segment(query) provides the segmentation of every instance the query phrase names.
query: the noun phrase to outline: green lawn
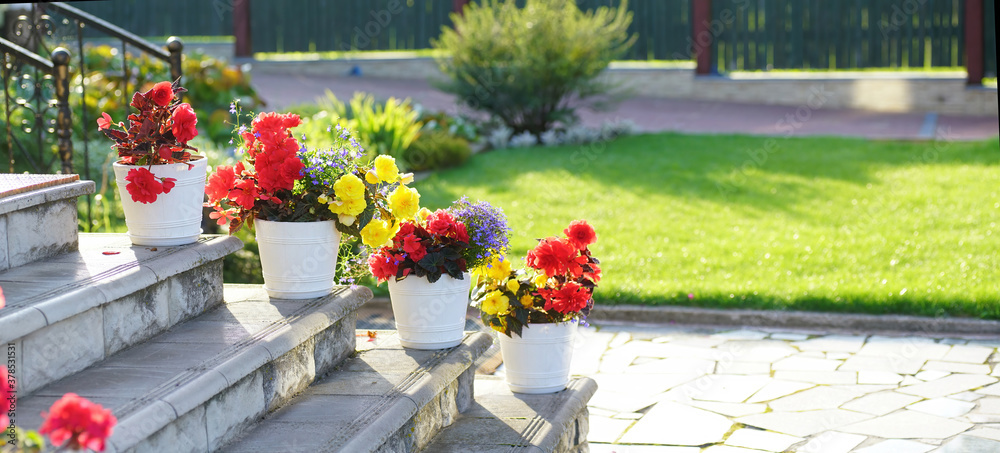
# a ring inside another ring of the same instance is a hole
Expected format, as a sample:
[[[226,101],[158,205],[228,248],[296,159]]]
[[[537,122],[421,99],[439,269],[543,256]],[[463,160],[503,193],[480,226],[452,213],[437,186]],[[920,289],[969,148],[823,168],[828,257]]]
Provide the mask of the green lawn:
[[[599,241],[592,250],[602,260],[605,276],[596,295],[598,304],[695,305],[699,306],[961,316],[1000,319],[1000,144],[997,139],[981,142],[900,142],[834,138],[777,138],[664,134],[627,137],[606,145],[502,150],[476,155],[465,166],[433,175],[417,184],[425,206],[441,208],[462,195],[487,200],[504,208],[514,229],[513,255],[521,259],[537,238],[557,234],[573,219],[586,218],[598,229]]]

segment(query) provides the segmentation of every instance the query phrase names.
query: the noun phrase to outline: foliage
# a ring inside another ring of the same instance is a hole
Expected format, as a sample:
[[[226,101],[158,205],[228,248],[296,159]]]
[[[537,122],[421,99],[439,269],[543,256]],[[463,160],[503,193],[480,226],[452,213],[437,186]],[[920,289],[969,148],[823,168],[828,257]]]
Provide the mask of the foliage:
[[[414,171],[432,170],[461,165],[471,156],[472,152],[468,141],[464,138],[451,135],[447,132],[434,130],[422,132],[413,142],[407,150],[403,152],[402,159],[407,169]]]
[[[479,133],[479,128],[475,121],[468,119],[461,115],[453,116],[443,111],[433,112],[420,111],[418,122],[423,125],[421,129],[422,133],[431,132],[442,132],[454,137],[461,138],[471,142],[477,140]]]
[[[198,151],[186,143],[199,134],[194,128],[197,121],[196,117],[189,104],[180,102],[180,98],[186,90],[179,86],[179,81],[157,83],[148,91],[134,93],[130,106],[138,111],[128,115],[129,127],[125,128],[123,123],[115,124],[108,113],[102,113],[102,118],[97,119],[99,129],[116,144],[112,145],[123,163],[134,165],[156,165],[191,161],[192,155],[187,151]]]
[[[983,203],[980,194],[997,194],[1000,171],[998,138],[974,142],[954,141],[905,142],[822,137],[816,138],[665,134],[629,136],[602,145],[551,147],[544,154],[528,148],[480,154],[460,168],[435,173],[417,184],[425,207],[444,207],[463,194],[501,205],[517,235],[511,239],[510,256],[524,256],[537,239],[579,217],[586,217],[603,235],[594,248],[607,275],[594,295],[597,303],[702,306],[706,307],[949,316],[1000,319],[1000,269],[994,264],[998,233],[994,202]]]
[[[509,247],[509,238],[511,230],[502,209],[484,201],[471,202],[464,196],[448,207],[449,212],[465,225],[470,238],[468,247],[462,252],[469,268],[476,268],[486,264],[494,255],[503,255]]]
[[[403,222],[388,244],[381,247],[374,247],[368,259],[369,268],[372,274],[379,282],[386,281],[392,278],[398,281],[410,275],[427,279],[430,283],[434,283],[446,274],[460,281],[469,268],[463,254],[469,245],[469,237],[465,225],[446,210],[439,210],[432,213],[424,209],[414,219]]]
[[[500,119],[516,133],[527,131],[537,136],[558,123],[568,124],[574,122],[576,106],[582,101],[608,92],[610,87],[596,78],[612,60],[622,57],[635,40],[627,31],[633,17],[624,0],[618,8],[601,7],[589,12],[582,12],[573,0],[526,0],[524,8],[518,8],[515,1],[486,0],[466,6],[462,14],[452,14],[453,28],[444,28],[439,39],[432,41],[433,46],[451,56],[439,58],[439,66],[448,79],[439,84],[439,88],[454,95],[471,108],[484,111]]]

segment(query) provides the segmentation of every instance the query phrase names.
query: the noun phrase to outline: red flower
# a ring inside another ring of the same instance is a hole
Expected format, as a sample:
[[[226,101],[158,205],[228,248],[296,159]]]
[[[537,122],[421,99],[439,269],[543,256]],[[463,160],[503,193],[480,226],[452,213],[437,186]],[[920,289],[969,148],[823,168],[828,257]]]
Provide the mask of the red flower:
[[[176,178],[172,178],[166,177],[167,178],[163,178],[162,183],[163,193],[165,194],[169,193],[171,189],[175,186]]]
[[[133,201],[141,203],[151,203],[157,200],[157,195],[164,192],[163,185],[157,177],[144,167],[140,167],[129,171],[125,179],[130,182],[125,186]]]
[[[259,196],[256,184],[250,179],[242,179],[235,184],[235,189],[231,190],[227,197],[229,200],[239,205],[244,209],[249,210],[253,208],[256,200]]]
[[[171,147],[167,145],[163,145],[159,147],[157,152],[160,158],[166,160],[171,159],[173,152]]]
[[[199,134],[196,127],[197,121],[196,114],[189,104],[185,103],[180,103],[174,110],[172,116],[173,123],[172,126],[172,131],[175,138],[182,143],[186,143]]]
[[[42,415],[46,418],[38,433],[48,435],[53,445],[60,447],[69,442],[68,449],[89,449],[100,452],[104,451],[107,438],[111,435],[117,420],[110,411],[97,404],[91,402],[72,393],[67,393],[51,407],[49,413]]]
[[[98,118],[97,121],[100,130],[110,129],[109,128],[114,123],[110,115],[106,113],[102,113],[102,118]]]
[[[381,281],[385,281],[390,278],[394,278],[398,270],[398,265],[392,257],[380,250],[380,251],[369,256],[368,263],[372,275]]]
[[[11,400],[13,398],[11,394],[10,389],[12,386],[13,379],[8,376],[7,367],[3,365],[0,369],[0,427],[5,430],[9,427],[8,413],[13,404]],[[4,301],[1,292],[0,295],[0,308],[4,307]]]
[[[206,186],[206,192],[210,202],[215,203],[226,197],[235,186],[236,176],[234,168],[230,166],[220,166],[216,168],[216,172],[209,176]]]
[[[596,242],[597,236],[592,226],[591,226],[584,220],[573,220],[570,224],[564,231],[571,245],[572,245],[579,250],[584,250],[590,245]]]
[[[272,112],[259,114],[252,122],[253,131],[259,136],[255,137],[267,147],[280,147],[286,139],[290,137],[288,130],[301,124],[301,120],[299,116],[294,114],[280,114]]]
[[[544,310],[554,310],[560,313],[569,313],[578,312],[586,307],[591,297],[591,292],[578,283],[573,281],[568,281],[565,285],[556,290],[544,289],[537,291],[545,300]]]
[[[566,239],[550,237],[551,238],[542,239],[536,247],[528,252],[525,261],[528,266],[535,269],[543,270],[548,277],[564,274],[570,271],[571,266],[579,268],[579,264],[576,264],[577,252],[569,243]]]
[[[420,238],[414,235],[409,235],[404,238],[403,243],[403,251],[407,253],[409,258],[414,262],[417,262],[427,255],[425,246],[421,243]]]
[[[166,81],[155,84],[153,87],[146,95],[156,104],[162,107],[168,106],[174,96],[171,83]]]

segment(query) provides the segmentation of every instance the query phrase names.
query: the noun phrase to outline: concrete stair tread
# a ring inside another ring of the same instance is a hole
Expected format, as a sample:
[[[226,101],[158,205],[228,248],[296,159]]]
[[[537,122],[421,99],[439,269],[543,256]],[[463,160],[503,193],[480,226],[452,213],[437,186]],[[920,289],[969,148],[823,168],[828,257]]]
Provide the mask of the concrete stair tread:
[[[75,393],[113,410],[119,422],[111,439],[109,451],[203,451],[216,449],[273,408],[290,398],[353,351],[355,312],[371,295],[369,290],[340,287],[331,295],[316,299],[297,301],[269,299],[263,289],[256,285],[225,285],[226,303],[189,321],[179,324],[139,345],[125,350],[82,371],[45,386],[18,403],[18,425],[37,428],[43,420],[39,415],[66,392]]]
[[[554,452],[575,451],[578,446],[585,444],[588,430],[586,404],[597,389],[596,381],[585,377],[571,380],[566,390],[557,393],[536,395],[512,393],[503,378],[492,376],[477,376],[475,383],[476,389],[476,401],[454,424],[442,430],[422,452],[453,453],[474,451],[479,453],[508,452]]]
[[[95,185],[94,181],[78,181],[78,175],[0,175],[0,271],[18,267],[53,256],[78,249],[78,212],[77,197],[94,193]]]
[[[19,338],[44,327],[77,315],[95,307],[150,286],[182,272],[195,268],[206,262],[219,259],[243,247],[237,237],[204,235],[194,244],[172,247],[150,247],[132,246],[126,234],[80,234],[80,250],[54,256],[35,262],[0,272],[0,283],[7,301],[7,306],[0,314],[0,344]]]
[[[458,412],[472,403],[471,387],[476,359],[492,344],[492,339],[484,333],[468,333],[460,345],[450,349],[425,351],[401,348],[395,331],[375,331],[375,339],[370,342],[366,331],[358,330],[358,354],[340,365],[326,377],[319,380],[285,406],[271,414],[250,432],[223,450],[231,452],[305,452],[328,451],[362,452],[385,448],[391,451],[413,450],[415,446],[424,445],[441,427],[450,424]]]

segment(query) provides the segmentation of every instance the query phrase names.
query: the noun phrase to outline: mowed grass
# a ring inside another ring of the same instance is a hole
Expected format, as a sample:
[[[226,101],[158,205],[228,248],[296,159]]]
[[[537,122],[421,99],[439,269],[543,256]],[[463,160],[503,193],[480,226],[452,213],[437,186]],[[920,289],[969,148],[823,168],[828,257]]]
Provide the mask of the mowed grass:
[[[422,195],[422,205],[437,209],[464,195],[503,207],[513,228],[512,255],[519,261],[539,237],[558,235],[572,219],[587,219],[598,230],[599,242],[591,249],[601,260],[605,275],[595,296],[598,304],[688,305],[709,307],[958,316],[1000,320],[1000,144],[996,139],[977,142],[904,142],[835,138],[780,138],[662,134],[634,136],[598,145],[500,150],[476,155],[463,167],[437,173],[416,184]]]

